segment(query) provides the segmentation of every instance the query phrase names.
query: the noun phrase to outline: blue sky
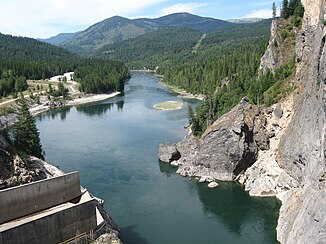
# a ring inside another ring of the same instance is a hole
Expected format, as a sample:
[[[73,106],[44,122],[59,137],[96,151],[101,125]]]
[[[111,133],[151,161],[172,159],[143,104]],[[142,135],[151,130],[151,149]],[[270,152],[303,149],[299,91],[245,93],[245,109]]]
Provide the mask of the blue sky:
[[[192,1],[178,0],[0,0],[0,33],[9,34],[13,35],[45,38],[64,32],[75,32],[86,28],[95,23],[107,18],[117,15],[130,18],[146,17],[153,18],[176,12],[188,12],[203,16],[221,19],[227,19],[249,17],[254,17],[267,18],[271,17],[271,7],[274,0],[196,0]],[[280,0],[275,2],[278,4]]]

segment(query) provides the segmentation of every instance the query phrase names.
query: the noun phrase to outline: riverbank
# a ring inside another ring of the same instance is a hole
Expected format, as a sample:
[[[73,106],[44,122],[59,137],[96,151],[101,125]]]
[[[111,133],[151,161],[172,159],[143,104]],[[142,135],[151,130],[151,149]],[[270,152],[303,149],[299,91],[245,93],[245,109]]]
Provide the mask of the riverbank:
[[[105,94],[99,94],[87,95],[83,97],[74,98],[73,100],[62,101],[56,102],[52,102],[47,100],[40,105],[38,105],[29,109],[31,114],[34,116],[47,111],[53,108],[63,107],[66,106],[74,106],[91,103],[102,101],[107,99],[112,98],[121,94],[121,92],[113,92],[115,93]]]
[[[205,96],[206,95],[200,94],[194,94],[190,93],[185,90],[178,87],[167,84],[162,81],[163,77],[162,75],[161,77],[161,81],[160,81],[162,85],[163,85],[174,92],[180,95],[177,96],[177,97],[189,99],[196,99],[201,101],[204,100]]]

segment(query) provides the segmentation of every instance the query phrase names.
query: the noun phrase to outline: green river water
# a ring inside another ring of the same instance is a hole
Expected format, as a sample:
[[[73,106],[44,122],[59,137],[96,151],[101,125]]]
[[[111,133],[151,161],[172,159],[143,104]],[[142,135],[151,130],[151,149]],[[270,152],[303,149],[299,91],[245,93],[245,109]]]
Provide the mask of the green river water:
[[[274,198],[251,198],[237,182],[221,182],[217,188],[209,189],[206,184],[201,184],[192,179],[184,178],[175,173],[175,169],[159,162],[157,154],[160,143],[171,143],[180,141],[185,133],[184,126],[188,125],[187,116],[187,104],[194,106],[199,102],[194,100],[184,100],[184,109],[173,111],[160,111],[153,108],[155,103],[171,100],[178,101],[182,100],[159,83],[159,79],[151,74],[134,73],[126,85],[124,95],[101,102],[69,108],[65,108],[41,114],[36,118],[47,160],[66,172],[79,171],[82,185],[92,193],[105,201],[105,208],[121,229],[121,237],[125,243],[154,244],[226,243],[235,244],[261,244],[276,243],[276,227],[280,203]]]

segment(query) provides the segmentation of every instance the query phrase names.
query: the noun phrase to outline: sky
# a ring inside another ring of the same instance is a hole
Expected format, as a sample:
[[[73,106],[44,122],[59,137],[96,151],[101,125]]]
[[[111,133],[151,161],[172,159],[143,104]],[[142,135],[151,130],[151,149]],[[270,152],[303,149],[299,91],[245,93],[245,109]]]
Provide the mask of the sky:
[[[62,33],[70,33],[79,31],[85,29],[91,25],[110,17],[118,15],[132,19],[141,17],[154,18],[173,13],[182,12],[187,12],[206,17],[211,17],[219,19],[228,19],[254,17],[263,18],[270,18],[272,14],[271,10],[273,1],[267,0],[195,0],[191,1],[179,0],[0,0],[0,32],[4,34],[9,34],[19,36],[24,36],[36,38],[47,38]]]

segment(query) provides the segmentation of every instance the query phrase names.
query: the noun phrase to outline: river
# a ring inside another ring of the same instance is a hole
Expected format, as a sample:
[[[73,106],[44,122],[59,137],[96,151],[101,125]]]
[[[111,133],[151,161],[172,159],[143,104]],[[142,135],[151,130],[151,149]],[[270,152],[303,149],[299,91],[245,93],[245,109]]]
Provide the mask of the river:
[[[46,154],[46,160],[58,166],[66,172],[79,171],[82,185],[95,195],[105,200],[105,208],[121,229],[121,237],[125,243],[153,244],[214,243],[247,244],[276,243],[276,227],[280,203],[274,198],[262,198],[250,197],[237,182],[221,182],[217,188],[209,189],[207,185],[198,183],[192,179],[184,178],[175,173],[175,169],[159,162],[157,154],[160,143],[181,141],[185,133],[184,126],[188,125],[187,116],[187,105],[196,106],[197,100],[184,100],[184,108],[176,111],[160,111],[153,108],[156,103],[169,100],[181,101],[178,97],[159,83],[159,79],[151,74],[134,73],[126,85],[124,95],[96,103],[46,112],[36,117],[37,126],[40,132],[41,141]]]

